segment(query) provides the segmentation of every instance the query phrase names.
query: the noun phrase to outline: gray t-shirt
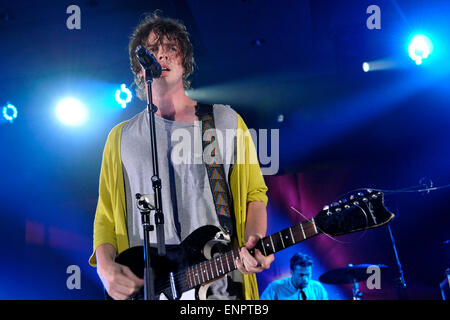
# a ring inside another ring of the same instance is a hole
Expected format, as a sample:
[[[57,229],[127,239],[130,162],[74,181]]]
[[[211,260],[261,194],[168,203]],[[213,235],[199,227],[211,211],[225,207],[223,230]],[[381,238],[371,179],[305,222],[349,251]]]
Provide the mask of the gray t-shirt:
[[[216,212],[205,165],[202,161],[201,128],[201,122],[197,121],[193,124],[168,120],[155,115],[155,119],[158,154],[158,167],[162,185],[162,208],[164,215],[164,225],[165,241],[167,245],[174,245],[178,244],[199,227],[206,225],[214,225],[220,227]],[[127,213],[127,227],[130,247],[142,245],[143,241],[143,233],[141,221],[141,214],[136,204],[135,193],[146,194],[154,194],[151,179],[153,173],[148,114],[146,108],[127,122],[123,128],[121,140],[121,154],[123,166]],[[220,132],[217,139],[227,181],[231,165],[234,161],[235,153],[234,139],[237,127],[237,114],[229,106],[219,105],[213,107],[216,129]],[[151,231],[150,236],[150,244],[156,244],[156,231]],[[154,225],[154,215],[150,214],[151,224]]]

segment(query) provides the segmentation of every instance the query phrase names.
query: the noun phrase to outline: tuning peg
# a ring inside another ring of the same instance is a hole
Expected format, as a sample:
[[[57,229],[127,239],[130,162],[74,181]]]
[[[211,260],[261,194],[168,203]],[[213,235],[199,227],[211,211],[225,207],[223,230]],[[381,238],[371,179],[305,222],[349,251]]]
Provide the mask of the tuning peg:
[[[359,202],[357,201],[356,201],[352,203],[354,204],[352,205],[359,206]]]
[[[326,211],[326,215],[329,216],[333,213],[330,211],[330,207],[327,205],[325,205],[322,210],[322,211]]]
[[[345,205],[344,207],[345,209],[349,209],[351,207],[349,205]]]

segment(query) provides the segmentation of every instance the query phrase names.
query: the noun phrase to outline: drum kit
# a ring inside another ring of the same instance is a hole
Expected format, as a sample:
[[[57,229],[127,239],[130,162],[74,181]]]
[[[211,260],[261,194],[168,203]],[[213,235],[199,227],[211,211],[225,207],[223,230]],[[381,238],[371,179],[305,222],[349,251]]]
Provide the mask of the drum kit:
[[[372,273],[367,271],[374,267],[378,267],[380,270],[388,268],[386,265],[374,264],[362,264],[356,265],[350,264],[346,267],[338,268],[327,272],[323,274],[319,277],[319,281],[323,283],[330,284],[338,285],[347,284],[352,284],[353,300],[362,300],[362,293],[359,289],[359,282],[367,281]]]

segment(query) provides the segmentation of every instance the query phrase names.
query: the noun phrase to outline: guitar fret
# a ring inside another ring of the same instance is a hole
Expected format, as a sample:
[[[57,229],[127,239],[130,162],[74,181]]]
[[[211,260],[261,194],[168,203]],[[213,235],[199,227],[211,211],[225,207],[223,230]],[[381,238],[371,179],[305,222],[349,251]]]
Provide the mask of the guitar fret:
[[[190,278],[190,268],[188,268],[186,272],[187,282],[188,280],[188,286],[191,287],[192,287],[192,282]]]
[[[195,280],[193,276],[193,267],[191,267],[189,272],[189,276],[191,280],[191,287],[194,287],[195,285]]]
[[[207,271],[205,264],[206,266],[206,263],[202,263],[201,270],[202,268],[202,274],[204,277],[202,278],[207,280],[205,281],[204,279],[204,283],[205,282],[209,280],[208,278]]]
[[[292,240],[288,240],[290,239],[290,236],[289,229],[285,229],[281,231],[280,232],[280,237],[282,240],[282,244],[284,248],[288,247],[293,244]],[[291,241],[291,243],[288,242]]]
[[[205,282],[203,276],[202,267],[200,263],[199,266],[198,266],[202,282],[202,283]]]
[[[266,238],[262,239],[262,246],[264,253],[265,256],[267,256],[267,253],[266,253],[264,241]]]
[[[314,219],[313,217],[311,220],[313,224],[316,235],[318,233]]]
[[[198,280],[198,284],[201,284],[202,282],[200,279],[200,273],[201,273],[199,269],[199,265],[197,265],[196,275]]]
[[[227,269],[228,267],[227,272],[229,272],[231,270],[228,259],[228,254],[229,256],[228,252],[226,255],[225,253],[225,258],[227,265]]]
[[[217,263],[218,262],[214,259],[215,266],[216,270],[216,274],[218,277],[219,273]]]
[[[221,268],[222,273],[224,273],[222,260],[221,257],[219,257],[216,259],[220,262]]]
[[[196,266],[194,264],[192,272],[193,280],[193,285],[196,286],[197,284],[196,273],[196,269],[195,271]]]
[[[274,245],[272,238],[272,235],[269,236],[269,237],[272,247],[273,252],[275,252],[276,251]]]
[[[207,261],[205,261],[201,264],[202,273],[204,276],[204,280],[205,278],[207,282],[209,280],[209,276],[207,270]]]
[[[292,232],[292,227],[289,227],[290,234],[292,239],[292,244],[295,244],[295,240]]]
[[[204,264],[205,269],[205,273],[208,281],[212,278],[209,274],[208,269],[208,262],[207,260]]]
[[[234,268],[237,269],[236,261],[235,254],[234,250],[232,250],[231,253],[232,255]]]
[[[281,231],[279,233],[280,237],[283,247],[284,249],[285,247],[282,234]]]
[[[211,261],[208,261],[208,264],[210,269],[211,275],[210,279],[214,278],[214,273],[212,268],[212,264]]]
[[[306,239],[306,237],[303,227],[302,223],[300,223],[301,231],[302,229],[303,239]]]

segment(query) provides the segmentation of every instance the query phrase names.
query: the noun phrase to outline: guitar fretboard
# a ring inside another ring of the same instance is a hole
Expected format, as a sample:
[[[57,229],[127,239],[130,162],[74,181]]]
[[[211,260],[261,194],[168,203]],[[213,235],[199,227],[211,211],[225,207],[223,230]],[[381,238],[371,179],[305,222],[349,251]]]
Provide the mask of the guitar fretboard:
[[[223,276],[237,268],[235,261],[239,254],[240,247],[214,258],[197,264],[187,268],[186,273],[187,284],[189,288],[193,288],[204,283],[211,281]],[[319,231],[315,223],[314,219],[311,219],[273,234],[262,239],[258,243],[254,248],[260,250],[262,254],[266,256],[279,251],[319,234]],[[254,249],[249,251],[254,255]]]

